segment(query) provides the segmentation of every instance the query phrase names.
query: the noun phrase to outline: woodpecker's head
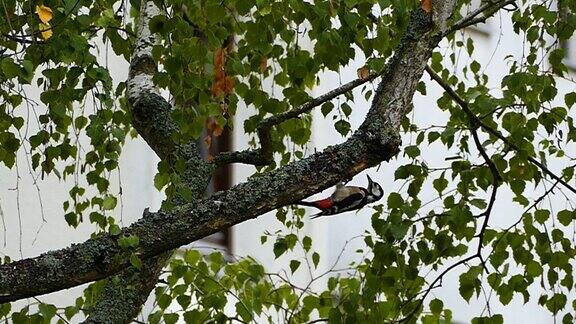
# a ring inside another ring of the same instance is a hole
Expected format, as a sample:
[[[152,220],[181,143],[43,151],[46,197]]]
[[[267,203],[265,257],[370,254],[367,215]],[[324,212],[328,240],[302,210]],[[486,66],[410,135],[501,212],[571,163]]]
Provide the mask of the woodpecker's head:
[[[369,202],[374,202],[380,200],[383,196],[383,190],[381,186],[377,183],[375,182],[367,175],[368,181],[368,189],[367,187],[368,193],[368,197]]]

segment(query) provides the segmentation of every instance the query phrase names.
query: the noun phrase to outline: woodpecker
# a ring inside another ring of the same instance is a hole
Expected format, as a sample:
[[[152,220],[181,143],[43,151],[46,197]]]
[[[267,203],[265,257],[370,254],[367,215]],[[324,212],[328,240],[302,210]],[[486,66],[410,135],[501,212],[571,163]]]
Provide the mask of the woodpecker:
[[[315,201],[301,201],[296,204],[314,207],[322,211],[316,214],[311,217],[312,219],[324,216],[334,215],[348,211],[359,209],[367,204],[380,200],[383,195],[383,191],[382,187],[368,176],[368,187],[364,188],[355,186],[345,186],[341,183],[337,185],[333,194],[327,198]]]

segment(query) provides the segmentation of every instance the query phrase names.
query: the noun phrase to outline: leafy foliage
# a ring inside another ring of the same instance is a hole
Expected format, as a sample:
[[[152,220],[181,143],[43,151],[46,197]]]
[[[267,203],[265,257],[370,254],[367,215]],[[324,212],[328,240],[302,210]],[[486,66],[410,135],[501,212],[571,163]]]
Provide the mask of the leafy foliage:
[[[305,229],[305,209],[291,207],[276,211],[281,231],[263,233],[261,241],[275,258],[288,258],[288,273],[269,273],[251,257],[235,259],[218,252],[205,255],[190,249],[171,260],[167,273],[155,288],[155,309],[146,317],[150,323],[256,321],[305,323],[319,318],[335,323],[398,321],[450,322],[454,314],[441,299],[428,297],[448,272],[459,271],[459,293],[465,302],[482,298],[484,289],[490,289],[504,306],[514,299],[533,300],[566,323],[574,321],[574,262],[576,255],[573,234],[576,212],[570,198],[574,193],[574,157],[570,156],[576,137],[573,108],[576,103],[576,91],[563,91],[560,83],[569,82],[573,89],[573,75],[566,63],[566,42],[574,40],[576,1],[560,1],[556,10],[543,1],[522,1],[504,19],[511,20],[512,31],[524,40],[523,56],[506,56],[509,69],[498,81],[476,57],[473,37],[456,29],[447,35],[447,48],[433,52],[429,74],[438,76],[445,90],[434,105],[447,117],[442,125],[430,125],[403,115],[402,131],[406,140],[394,180],[406,184],[397,192],[389,192],[385,204],[374,206],[370,229],[362,237],[365,244],[358,261],[341,273],[333,266],[318,274],[322,259]],[[162,68],[152,76],[156,85],[170,93],[174,117],[180,131],[171,135],[175,143],[198,141],[207,146],[235,121],[241,110],[250,111],[243,127],[255,148],[259,124],[267,117],[280,115],[311,100],[310,94],[326,72],[338,72],[357,57],[366,58],[358,70],[360,80],[384,70],[405,32],[411,11],[432,11],[431,1],[391,0],[302,1],[220,0],[187,1],[168,0],[161,3],[164,13],[151,19],[151,31],[161,38],[153,50],[153,60]],[[55,177],[70,184],[69,197],[63,202],[64,220],[73,228],[87,220],[115,237],[133,266],[140,269],[139,237],[123,235],[116,214],[119,193],[110,184],[110,176],[118,171],[119,160],[127,135],[137,135],[132,126],[132,113],[125,100],[125,82],[115,79],[99,50],[108,49],[127,62],[134,51],[135,32],[131,21],[139,17],[138,4],[103,0],[27,2],[16,0],[3,2],[5,13],[0,15],[0,163],[13,170],[23,154],[34,178]],[[61,308],[43,302],[17,310],[10,304],[0,305],[0,318],[16,323],[66,321],[89,314],[105,283],[93,283],[73,305]],[[308,113],[286,120],[271,130],[271,146],[277,163],[258,169],[261,173],[303,158],[312,135],[312,116]],[[349,136],[358,95],[371,100],[374,89],[365,85],[359,93],[346,92],[344,98],[323,103],[320,110],[342,136]],[[163,160],[153,183],[172,197],[170,185],[182,182],[184,162],[171,167]],[[495,205],[504,189],[510,192],[515,206],[523,209],[505,229],[492,225],[501,212]],[[476,8],[461,0],[450,24],[470,22]],[[502,323],[501,314],[479,314],[472,323]],[[446,153],[442,166],[429,166],[430,150]],[[311,275],[305,287],[295,284],[292,279],[306,271]],[[500,2],[480,3],[486,15]],[[548,198],[567,201],[563,206],[543,203]],[[423,95],[431,96],[424,81],[416,89]],[[38,101],[27,94],[31,88],[38,92]],[[326,288],[312,285],[326,278]],[[531,295],[539,285],[541,296]]]

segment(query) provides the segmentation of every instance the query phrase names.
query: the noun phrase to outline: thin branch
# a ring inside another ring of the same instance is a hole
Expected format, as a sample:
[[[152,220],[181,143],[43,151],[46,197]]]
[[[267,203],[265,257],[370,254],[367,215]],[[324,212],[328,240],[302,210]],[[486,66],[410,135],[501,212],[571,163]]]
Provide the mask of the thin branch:
[[[415,223],[429,219],[446,216],[450,216],[449,215],[448,213],[442,213],[438,214],[433,214],[425,216],[423,216],[419,218],[413,220],[409,220],[413,223]]]
[[[539,197],[527,208],[524,211],[521,216],[518,220],[503,231],[503,232],[495,242],[493,245],[493,249],[496,249],[502,239],[508,234],[511,229],[515,227],[524,219],[524,215],[526,215],[530,210],[534,208],[551,193],[554,189],[559,183],[557,180],[554,184]]]
[[[478,235],[477,236],[479,240],[476,254],[480,258],[481,264],[485,271],[488,272],[486,264],[481,252],[482,252],[483,243],[485,232],[488,226],[488,222],[496,199],[498,184],[496,181],[493,185],[493,189],[488,206],[484,214],[485,216],[484,221]]]
[[[320,105],[348,92],[361,85],[371,81],[378,77],[380,73],[371,72],[367,77],[355,79],[318,97],[314,98],[303,104],[291,110],[275,115],[269,117],[263,120],[257,128],[257,132],[260,143],[260,148],[253,150],[247,150],[236,152],[224,152],[214,158],[213,163],[220,165],[231,163],[238,163],[251,164],[259,166],[271,164],[273,159],[271,131],[272,127],[290,119],[297,118],[303,114],[309,112],[314,108]]]
[[[408,321],[412,318],[421,306],[428,295],[431,291],[440,286],[436,285],[443,279],[443,277],[453,269],[470,261],[478,257],[478,255],[474,254],[453,264],[445,269],[440,275],[435,278],[435,279],[425,291],[422,297],[419,301],[417,306],[408,314],[403,318],[398,320],[394,322],[400,323]]]
[[[505,1],[488,1],[477,9],[473,11],[467,16],[463,18],[457,22],[449,29],[445,32],[444,36],[445,36],[455,31],[480,23],[485,23],[487,19],[494,15],[497,12],[502,9],[508,11],[513,11],[518,9],[518,7],[515,0],[507,0]],[[509,5],[512,5],[512,8],[504,8]],[[484,15],[481,17],[477,17],[481,14]]]
[[[484,237],[497,195],[497,191],[502,179],[495,165],[488,155],[485,149],[480,141],[477,133],[477,129],[481,124],[481,120],[473,114],[463,99],[459,97],[451,87],[427,65],[426,71],[439,85],[443,87],[446,91],[462,108],[468,116],[470,129],[476,146],[485,162],[488,166],[492,175],[492,193],[487,208],[481,215],[485,216],[484,220],[479,232],[476,236],[479,240],[477,249],[475,254],[470,256],[455,263],[447,268],[432,282],[424,293],[418,304],[406,317],[398,321],[402,322],[410,320],[419,310],[427,296],[432,291],[448,272],[455,268],[472,260],[478,258],[484,271],[488,272],[485,259],[482,255],[482,250]]]
[[[310,324],[324,322],[329,322],[329,319],[325,318],[321,318],[307,322],[307,324]]]
[[[33,39],[29,39],[24,37],[13,35],[6,33],[2,33],[2,36],[8,39],[16,42],[22,44],[46,44],[46,42],[42,40]]]
[[[426,66],[426,70],[432,79],[433,79],[457,102],[468,116],[474,120],[477,125],[489,133],[502,141],[516,152],[522,152],[521,149],[498,131],[486,124],[471,111],[467,103],[437,74],[430,68]],[[563,185],[565,187],[576,194],[576,189],[550,170],[539,161],[530,156],[526,156],[527,160],[538,167],[546,174]]]

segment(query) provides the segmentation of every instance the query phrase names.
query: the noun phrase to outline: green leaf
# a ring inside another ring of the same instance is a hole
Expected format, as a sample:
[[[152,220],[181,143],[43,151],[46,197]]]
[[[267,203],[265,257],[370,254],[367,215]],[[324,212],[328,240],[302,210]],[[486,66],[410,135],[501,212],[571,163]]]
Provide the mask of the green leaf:
[[[403,206],[404,202],[404,201],[400,194],[396,193],[397,192],[393,192],[389,194],[387,204],[388,202],[388,207],[393,209],[396,208],[400,208]]]
[[[309,236],[305,236],[302,241],[302,244],[305,251],[308,252],[310,249],[312,245],[312,240]]]
[[[335,105],[331,102],[325,102],[321,107],[321,111],[324,117],[325,117],[333,110],[334,106]]]
[[[339,120],[334,125],[336,129],[342,136],[346,136],[350,131],[350,129],[351,127],[349,122],[344,120]]]
[[[429,308],[430,306],[430,311],[435,315],[439,316],[441,313],[443,309],[443,303],[441,300],[437,299],[433,299],[430,303]]]
[[[172,300],[171,296],[167,294],[161,294],[156,300],[159,307],[163,310],[165,309],[171,304]]]
[[[543,269],[541,265],[537,262],[533,260],[529,260],[526,266],[526,271],[530,276],[535,277],[542,275],[543,271]]]
[[[176,298],[178,303],[182,308],[184,310],[186,310],[190,304],[191,302],[191,297],[188,295],[183,295],[185,294],[181,295]]]
[[[279,257],[287,251],[288,247],[286,240],[283,238],[278,238],[274,244],[273,249],[273,251],[276,259],[277,258]]]
[[[473,294],[475,286],[474,285],[466,276],[462,275],[460,277],[460,282],[459,291],[461,296],[468,302],[469,302]]]
[[[38,310],[42,315],[45,321],[51,322],[49,321],[56,315],[57,309],[54,305],[41,303],[38,306]]]
[[[179,314],[175,313],[167,313],[163,315],[164,322],[167,324],[173,324],[177,323],[179,318]]]
[[[497,314],[490,317],[476,317],[472,319],[471,323],[474,324],[502,324],[504,323],[503,316],[499,314]]]
[[[239,314],[242,319],[246,322],[251,322],[252,320],[252,315],[241,302],[237,302],[235,306],[237,314]]]
[[[436,141],[441,136],[440,133],[439,133],[435,131],[432,131],[428,133],[428,140],[429,144],[430,144]]]
[[[130,257],[130,261],[131,265],[138,269],[141,269],[142,265],[142,262],[140,258],[134,252]]]
[[[499,297],[500,302],[504,305],[508,305],[512,299],[513,295],[513,289],[507,285],[503,284],[498,288],[497,293]]]
[[[297,271],[297,270],[299,267],[301,263],[300,261],[295,260],[291,260],[290,262],[290,266],[291,272],[292,274]]]
[[[117,200],[115,197],[111,196],[106,196],[108,197],[105,197],[102,204],[102,208],[105,210],[111,210],[115,208],[117,204]]]
[[[196,265],[201,258],[201,255],[199,251],[190,249],[188,251],[187,249],[184,255],[184,259],[188,265]]]
[[[77,314],[79,310],[78,309],[77,307],[73,306],[69,306],[65,308],[64,313],[67,319],[69,320]]]
[[[418,146],[412,145],[411,146],[407,146],[404,150],[405,153],[408,157],[413,159],[419,156],[420,156],[420,148],[419,150]]]
[[[576,103],[576,92],[569,92],[571,93],[567,93],[564,98],[566,106],[570,108],[571,107]]]
[[[419,81],[416,90],[421,94],[425,96],[427,94],[426,89],[426,85],[423,81]]]
[[[558,211],[557,217],[559,221],[562,225],[567,226],[571,224],[574,218],[574,212],[567,210],[563,210],[559,212]]]
[[[11,57],[6,57],[4,58],[3,58],[0,64],[1,69],[6,79],[11,79],[19,75],[20,73],[20,68],[18,64],[14,63],[14,62]]]
[[[128,235],[130,236],[123,236],[118,239],[118,243],[121,248],[126,249],[131,249],[138,247],[139,243],[139,239],[138,236],[132,235]]]
[[[169,183],[170,179],[170,175],[167,173],[160,173],[160,172],[156,174],[154,178],[154,185],[157,190],[161,190]]]
[[[348,117],[350,116],[352,112],[352,108],[346,103],[342,103],[341,106],[342,111],[346,117]]]
[[[312,255],[312,260],[315,268],[317,268],[320,260],[320,255],[316,252],[315,251]]]
[[[118,225],[114,224],[111,224],[109,228],[109,234],[113,236],[116,236],[120,234],[121,233],[121,229]]]
[[[567,298],[565,294],[561,293],[555,293],[552,298],[551,298],[546,302],[546,306],[553,314],[557,314],[560,311],[565,308],[567,300]]]
[[[441,196],[442,194],[442,192],[447,188],[448,184],[448,180],[444,178],[444,174],[443,172],[441,177],[434,180],[433,182],[433,186],[437,191]]]
[[[71,212],[66,214],[65,215],[65,219],[68,224],[69,225],[75,227],[78,225],[78,218],[76,213]]]
[[[534,216],[535,220],[542,224],[543,224],[549,219],[550,215],[550,210],[540,209],[534,212]]]

